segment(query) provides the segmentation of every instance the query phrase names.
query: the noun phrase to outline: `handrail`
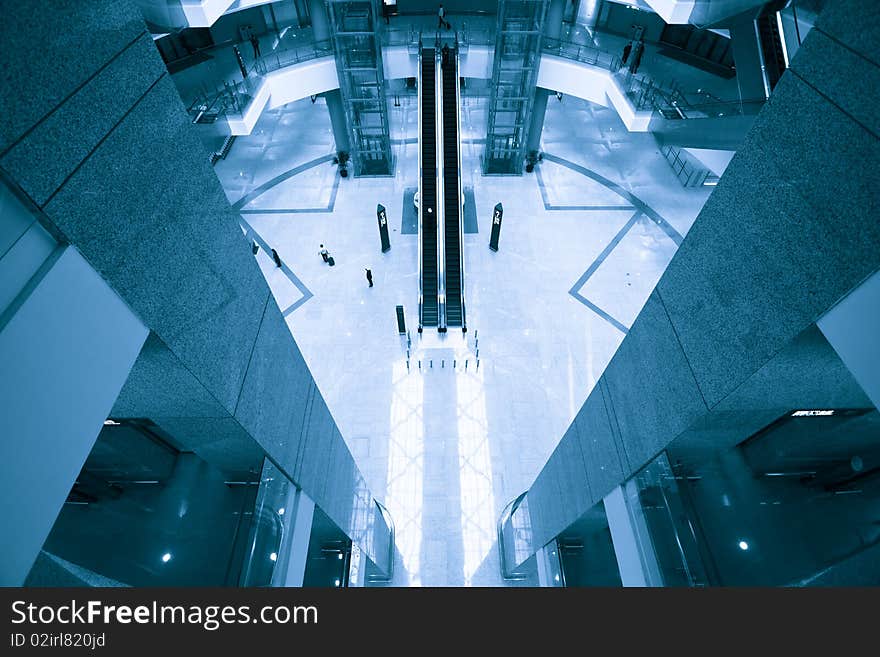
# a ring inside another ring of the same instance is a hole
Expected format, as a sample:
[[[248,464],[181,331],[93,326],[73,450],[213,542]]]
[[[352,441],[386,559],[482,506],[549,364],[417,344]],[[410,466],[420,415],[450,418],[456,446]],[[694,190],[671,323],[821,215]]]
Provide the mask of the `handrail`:
[[[455,63],[456,115],[457,155],[458,191],[459,227],[459,254],[460,292],[462,333],[467,332],[465,293],[465,268],[463,226],[465,218],[462,188],[462,167],[461,144],[462,139],[461,122],[460,72],[458,44],[456,34]]]
[[[497,524],[497,529],[499,556],[502,579],[512,581],[526,579],[526,575],[520,573],[512,572],[508,569],[504,546],[503,530],[504,524],[513,514],[529,491],[525,491],[508,503],[502,511]]]
[[[435,51],[435,111],[436,177],[437,190],[436,201],[437,240],[438,296],[438,331],[444,333],[447,329],[446,306],[445,253],[445,204],[443,183],[444,179],[443,110],[442,68],[440,64],[441,52],[438,47]]]
[[[394,566],[394,557],[396,534],[396,529],[391,515],[387,508],[377,500],[374,501],[388,525],[390,534],[389,539],[388,570],[386,575],[373,574],[366,577],[367,581],[374,582],[390,582],[393,580]]]
[[[422,141],[423,137],[422,128],[422,67],[420,62],[417,68],[417,103],[418,125],[418,195],[419,199],[418,216],[418,251],[419,273],[418,308],[418,326],[420,332],[423,327],[423,287],[424,283],[423,260],[423,221],[424,197],[422,187]],[[422,51],[420,38],[420,53]]]
[[[542,41],[542,51],[550,54],[596,66],[615,72],[620,68],[619,57],[594,46],[582,44],[558,38],[544,37]]]

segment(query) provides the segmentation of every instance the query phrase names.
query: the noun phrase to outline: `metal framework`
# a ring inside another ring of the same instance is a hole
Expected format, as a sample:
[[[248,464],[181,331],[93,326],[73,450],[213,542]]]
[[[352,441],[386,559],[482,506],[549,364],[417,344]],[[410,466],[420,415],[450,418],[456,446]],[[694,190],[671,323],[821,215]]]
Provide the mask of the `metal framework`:
[[[543,25],[550,0],[499,0],[486,146],[483,164],[484,174],[521,174],[525,158],[531,112],[540,62]]]
[[[391,175],[393,171],[393,156],[390,140],[389,122],[382,62],[380,29],[382,24],[378,0],[328,0],[327,4],[341,93],[346,111],[351,150],[350,154],[355,176],[374,175]]]

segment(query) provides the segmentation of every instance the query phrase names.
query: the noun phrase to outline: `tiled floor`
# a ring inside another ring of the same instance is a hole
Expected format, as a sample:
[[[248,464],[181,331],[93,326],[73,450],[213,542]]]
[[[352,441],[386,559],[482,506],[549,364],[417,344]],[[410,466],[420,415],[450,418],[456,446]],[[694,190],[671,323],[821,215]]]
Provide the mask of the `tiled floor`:
[[[277,271],[263,255],[262,267],[320,389],[374,494],[386,504],[397,525],[396,585],[501,585],[495,524],[502,507],[531,484],[614,353],[706,199],[709,190],[681,188],[650,134],[628,134],[614,112],[569,97],[549,104],[542,148],[552,157],[539,165],[540,176],[482,177],[479,162],[485,130],[486,98],[464,98],[462,116],[463,186],[473,186],[480,232],[465,236],[466,289],[468,333],[417,333],[418,237],[399,233],[405,190],[417,186],[417,122],[415,97],[405,97],[390,112],[396,160],[395,177],[340,180],[326,157],[334,151],[325,105],[305,100],[264,114],[251,137],[238,138],[227,159],[215,168],[233,204],[243,198],[244,228],[281,254],[287,270]],[[488,250],[488,221],[497,201],[505,207],[499,253]],[[377,202],[386,206],[391,228],[392,251],[381,254],[375,211]],[[404,305],[412,345],[396,332],[395,305]],[[317,253],[321,242],[335,255],[336,267],[327,267]],[[375,287],[366,286],[365,267],[372,269]]]

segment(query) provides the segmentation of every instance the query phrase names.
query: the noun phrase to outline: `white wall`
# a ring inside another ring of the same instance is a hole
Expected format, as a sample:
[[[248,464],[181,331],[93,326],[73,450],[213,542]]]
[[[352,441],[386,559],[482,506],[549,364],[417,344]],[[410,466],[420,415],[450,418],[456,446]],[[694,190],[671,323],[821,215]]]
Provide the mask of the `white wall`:
[[[291,102],[339,88],[338,76],[334,58],[331,56],[306,62],[277,70],[270,73],[266,76],[270,95],[268,103],[268,108],[272,109]]]
[[[460,76],[481,79],[491,79],[492,73],[494,53],[494,49],[487,46],[469,46],[467,53],[460,56]]]
[[[876,407],[880,410],[880,270],[868,278],[817,321],[819,328]]]
[[[408,47],[402,46],[382,48],[384,75],[386,79],[395,79],[418,76],[419,56],[410,54]]]
[[[668,24],[687,24],[695,4],[695,0],[645,0],[646,4],[652,8]]]
[[[557,56],[546,54],[542,56],[538,75],[537,86],[580,98],[597,104],[615,109],[628,130],[636,132],[647,132],[652,113],[636,110],[625,94],[621,91],[610,71]]]
[[[60,247],[22,291],[0,321],[0,514],[5,529],[0,534],[0,586],[21,586],[45,540],[147,336],[148,330],[73,247]]]

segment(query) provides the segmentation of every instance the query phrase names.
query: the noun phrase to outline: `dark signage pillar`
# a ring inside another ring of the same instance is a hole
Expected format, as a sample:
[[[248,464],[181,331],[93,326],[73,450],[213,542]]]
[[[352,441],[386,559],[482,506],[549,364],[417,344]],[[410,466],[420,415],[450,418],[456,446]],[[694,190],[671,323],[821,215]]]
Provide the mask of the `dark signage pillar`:
[[[377,217],[379,228],[381,243],[381,249],[383,253],[387,252],[391,248],[388,229],[386,210],[384,206],[378,203],[377,208]]]
[[[405,334],[406,332],[404,313],[404,307],[401,305],[397,305],[396,308],[397,322],[399,334]]]
[[[501,203],[499,203],[494,207],[493,214],[491,232],[489,247],[492,250],[497,252],[500,234],[500,230],[503,213],[503,208]]]

